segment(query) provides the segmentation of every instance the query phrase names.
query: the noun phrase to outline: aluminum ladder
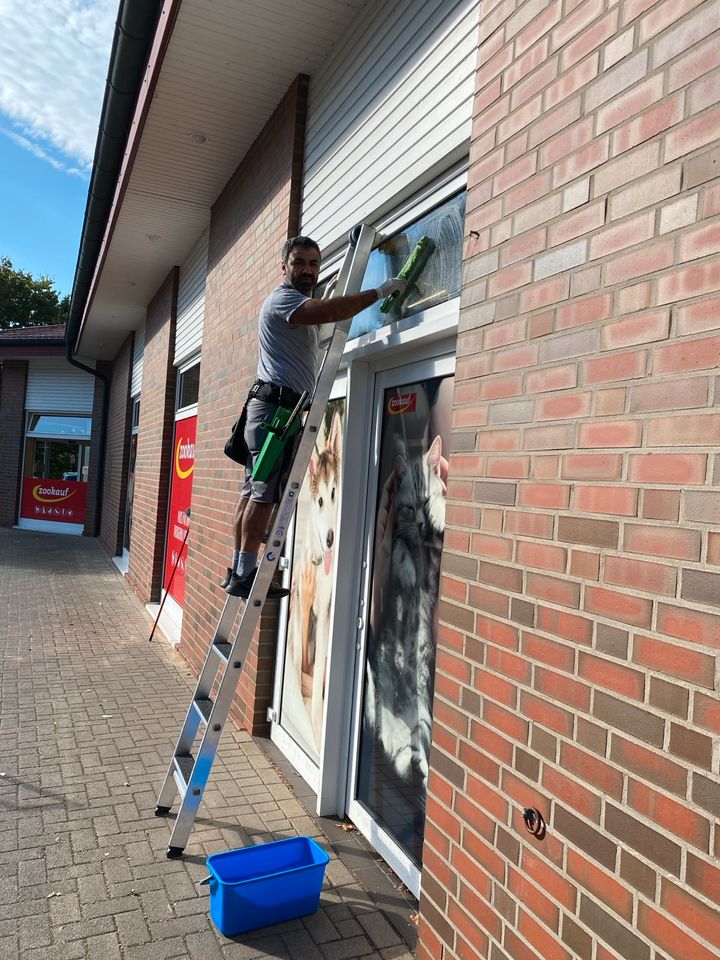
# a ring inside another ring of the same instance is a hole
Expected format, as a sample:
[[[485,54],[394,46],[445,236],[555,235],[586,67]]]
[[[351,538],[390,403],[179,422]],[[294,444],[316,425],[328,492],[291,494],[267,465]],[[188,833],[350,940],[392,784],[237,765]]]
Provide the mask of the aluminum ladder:
[[[181,857],[187,844],[210,773],[241,674],[280,556],[302,483],[304,479],[346,342],[351,320],[335,324],[332,336],[319,344],[326,349],[296,454],[266,544],[251,591],[246,601],[238,597],[227,597],[210,646],[157,801],[155,816],[169,815],[176,794],[180,794],[181,802],[171,834],[167,851],[167,858]],[[363,224],[355,228],[350,235],[350,245],[339,272],[335,290],[338,295],[359,291],[376,234],[374,229]],[[233,640],[234,627],[240,607],[245,605]],[[196,755],[192,752],[195,740],[202,729]],[[211,695],[220,674],[214,700]]]

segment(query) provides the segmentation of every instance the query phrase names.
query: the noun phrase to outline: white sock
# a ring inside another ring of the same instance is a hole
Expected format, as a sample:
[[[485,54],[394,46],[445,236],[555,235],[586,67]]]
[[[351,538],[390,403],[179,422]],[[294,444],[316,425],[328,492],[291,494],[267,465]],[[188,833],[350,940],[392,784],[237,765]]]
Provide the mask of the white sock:
[[[241,579],[248,575],[251,571],[255,569],[257,565],[257,554],[245,551],[240,551],[234,568],[236,576]]]

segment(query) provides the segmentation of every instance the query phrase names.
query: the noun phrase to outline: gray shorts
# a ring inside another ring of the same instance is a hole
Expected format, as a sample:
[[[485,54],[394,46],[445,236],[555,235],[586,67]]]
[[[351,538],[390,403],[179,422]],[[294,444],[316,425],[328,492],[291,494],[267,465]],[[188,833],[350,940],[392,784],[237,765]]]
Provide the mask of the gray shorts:
[[[269,503],[278,503],[284,490],[301,435],[300,430],[287,442],[283,452],[277,461],[269,478],[263,482],[252,479],[252,471],[266,439],[268,433],[260,424],[272,420],[278,404],[254,398],[247,402],[244,438],[250,453],[245,468],[245,479],[241,492],[241,496],[256,502]]]

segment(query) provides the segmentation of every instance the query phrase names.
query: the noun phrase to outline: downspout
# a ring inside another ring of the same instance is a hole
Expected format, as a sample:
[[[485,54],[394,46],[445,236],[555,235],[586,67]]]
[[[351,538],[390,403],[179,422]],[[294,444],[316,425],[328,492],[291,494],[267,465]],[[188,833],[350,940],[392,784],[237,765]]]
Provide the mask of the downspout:
[[[108,71],[87,201],[73,286],[70,310],[65,333],[65,356],[69,363],[94,376],[104,384],[100,434],[97,440],[98,457],[96,483],[96,517],[92,535],[98,536],[101,522],[110,382],[108,376],[74,359],[73,349],[89,294],[93,276],[110,212],[138,97],[162,7],[162,0],[120,0]]]

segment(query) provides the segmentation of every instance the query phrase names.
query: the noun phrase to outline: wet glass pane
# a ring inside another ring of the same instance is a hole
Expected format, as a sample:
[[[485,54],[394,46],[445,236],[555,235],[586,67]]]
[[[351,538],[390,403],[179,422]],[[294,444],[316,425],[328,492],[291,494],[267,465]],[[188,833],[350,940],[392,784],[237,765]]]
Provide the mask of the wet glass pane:
[[[28,421],[28,436],[43,436],[58,437],[69,436],[81,438],[91,438],[91,418],[87,417],[57,416],[34,414],[30,414]]]
[[[447,201],[407,228],[391,237],[371,253],[361,289],[377,287],[386,279],[396,276],[421,237],[426,236],[434,241],[435,249],[422,272],[399,308],[393,307],[388,314],[381,313],[379,301],[355,317],[350,328],[349,339],[353,339],[452,298],[460,294],[465,204],[466,196],[464,192]]]

